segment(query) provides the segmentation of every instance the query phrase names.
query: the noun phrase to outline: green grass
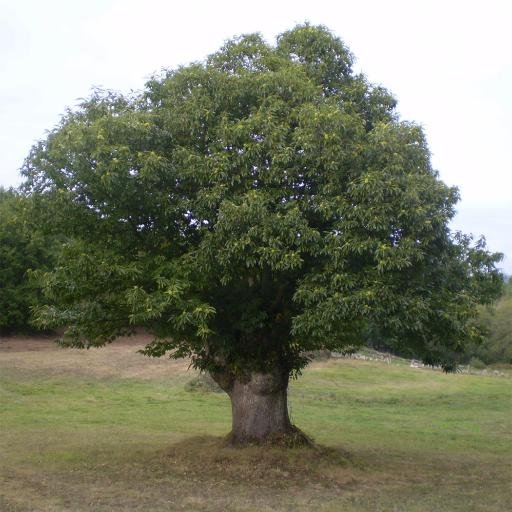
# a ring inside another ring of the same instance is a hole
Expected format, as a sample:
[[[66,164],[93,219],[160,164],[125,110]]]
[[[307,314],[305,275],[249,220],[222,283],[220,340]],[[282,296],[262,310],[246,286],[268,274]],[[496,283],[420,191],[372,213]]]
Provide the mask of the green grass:
[[[168,511],[181,510],[227,511],[311,511],[501,511],[510,508],[512,472],[512,398],[510,377],[443,374],[437,371],[356,360],[334,360],[313,365],[290,387],[290,409],[293,422],[316,440],[320,449],[228,449],[218,440],[230,430],[230,403],[223,393],[188,392],[186,384],[195,376],[182,364],[150,361],[136,354],[133,345],[119,349],[85,352],[57,350],[0,352],[0,511]]]

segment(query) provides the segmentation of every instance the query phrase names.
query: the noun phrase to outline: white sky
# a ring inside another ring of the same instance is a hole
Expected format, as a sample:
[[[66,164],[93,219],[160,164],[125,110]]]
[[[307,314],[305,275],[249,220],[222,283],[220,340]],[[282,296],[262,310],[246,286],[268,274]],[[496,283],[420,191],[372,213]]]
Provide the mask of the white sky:
[[[365,72],[371,81],[382,84],[396,94],[402,118],[421,123],[426,131],[433,157],[433,163],[446,183],[459,186],[462,197],[452,228],[486,236],[490,249],[507,254],[501,266],[512,275],[512,3],[508,0],[465,1],[409,0],[334,0],[296,1],[188,0],[181,2],[158,0],[0,0],[0,186],[17,186],[21,181],[18,171],[32,144],[56,124],[66,107],[73,106],[96,86],[127,92],[132,89],[140,89],[152,72],[202,59],[235,34],[260,31],[270,42],[279,33],[307,20],[315,24],[324,24],[345,41],[357,58],[357,69]]]

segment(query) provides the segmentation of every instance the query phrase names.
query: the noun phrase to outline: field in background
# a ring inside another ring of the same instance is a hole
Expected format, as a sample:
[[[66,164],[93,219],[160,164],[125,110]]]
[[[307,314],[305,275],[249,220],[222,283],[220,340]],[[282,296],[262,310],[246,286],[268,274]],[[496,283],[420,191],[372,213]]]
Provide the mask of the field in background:
[[[83,511],[363,511],[502,511],[510,508],[512,497],[512,379],[508,376],[446,375],[436,371],[374,361],[344,359],[313,363],[290,388],[290,408],[293,421],[317,441],[318,450],[234,449],[222,446],[221,437],[230,430],[230,404],[225,394],[198,390],[188,384],[197,376],[185,361],[153,360],[136,353],[146,339],[142,335],[104,348],[82,351],[56,348],[49,339],[4,339],[0,341],[0,511],[78,512]]]

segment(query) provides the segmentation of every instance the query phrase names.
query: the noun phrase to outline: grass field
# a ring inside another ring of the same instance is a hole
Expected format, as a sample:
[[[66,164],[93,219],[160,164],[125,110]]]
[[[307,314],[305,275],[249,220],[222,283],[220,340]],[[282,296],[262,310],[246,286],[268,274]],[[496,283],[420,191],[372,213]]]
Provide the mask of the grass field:
[[[436,371],[391,364],[346,359],[315,363],[290,388],[290,406],[292,421],[315,439],[318,449],[232,449],[221,444],[230,427],[230,404],[224,393],[190,391],[187,385],[195,375],[184,361],[152,360],[135,353],[144,341],[142,336],[101,349],[85,351],[57,349],[50,340],[10,339],[0,341],[0,511],[73,511],[349,511],[503,511],[512,509],[512,379],[508,376],[446,375]]]

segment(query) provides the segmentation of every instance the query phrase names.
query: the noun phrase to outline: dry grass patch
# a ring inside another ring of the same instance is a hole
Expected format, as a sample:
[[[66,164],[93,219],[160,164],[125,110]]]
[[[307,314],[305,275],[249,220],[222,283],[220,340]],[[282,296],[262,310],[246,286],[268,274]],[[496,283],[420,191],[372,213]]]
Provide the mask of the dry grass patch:
[[[234,447],[227,445],[225,439],[209,436],[200,436],[186,439],[172,446],[165,454],[165,459],[183,475],[193,475],[202,479],[221,480],[226,482],[248,484],[273,488],[303,487],[306,485],[319,484],[325,487],[346,487],[364,479],[366,474],[364,469],[363,462],[341,448],[323,447],[319,446],[309,447],[286,448],[273,446],[258,446]]]
[[[123,337],[104,347],[85,350],[68,348],[64,349],[58,346],[55,341],[55,337],[48,336],[35,338],[18,336],[0,339],[0,367],[22,370],[28,370],[49,376],[59,376],[57,375],[80,377],[151,379],[165,378],[187,371],[189,364],[188,360],[173,360],[166,358],[149,358],[137,352],[153,339],[149,334],[138,334],[130,337]]]

